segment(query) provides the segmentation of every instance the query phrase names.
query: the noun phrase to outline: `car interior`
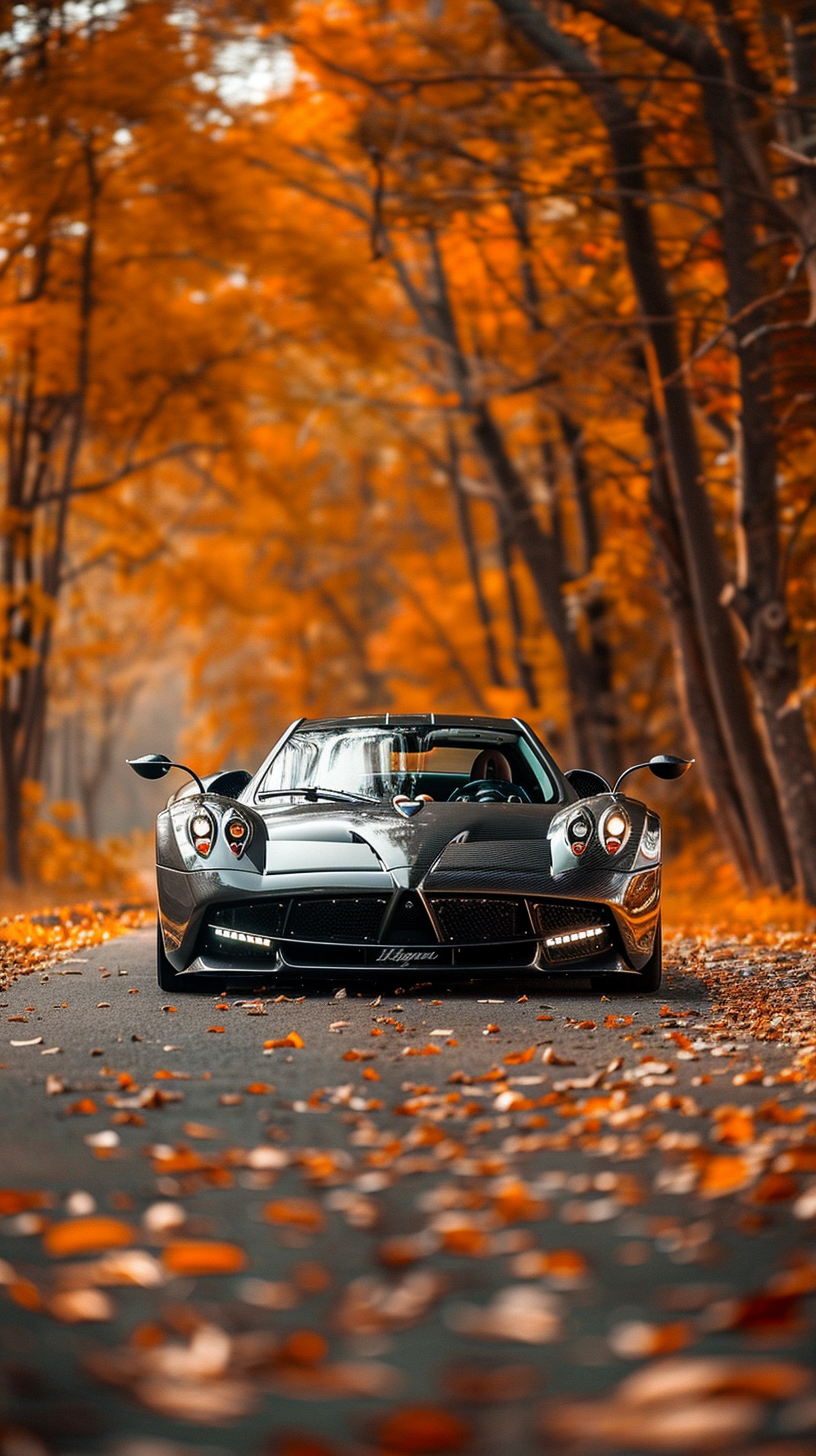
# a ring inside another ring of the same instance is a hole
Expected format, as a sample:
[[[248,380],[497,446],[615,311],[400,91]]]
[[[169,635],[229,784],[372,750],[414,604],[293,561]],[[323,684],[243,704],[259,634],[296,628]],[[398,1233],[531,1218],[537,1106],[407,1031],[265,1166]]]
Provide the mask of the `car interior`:
[[[497,732],[495,742],[486,741],[485,732],[470,735],[465,729],[437,728],[425,733],[390,732],[378,728],[330,736],[324,729],[296,733],[272,765],[260,789],[281,792],[289,785],[303,787],[311,783],[326,789],[358,793],[377,801],[400,797],[433,801],[474,801],[482,803],[546,803],[558,799],[558,790],[546,768],[519,734]]]

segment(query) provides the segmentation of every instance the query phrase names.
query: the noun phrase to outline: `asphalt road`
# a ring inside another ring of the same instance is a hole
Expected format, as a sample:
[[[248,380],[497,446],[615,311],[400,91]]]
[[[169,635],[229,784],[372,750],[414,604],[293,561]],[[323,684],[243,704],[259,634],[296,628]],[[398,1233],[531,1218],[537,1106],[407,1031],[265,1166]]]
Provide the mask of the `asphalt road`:
[[[285,1452],[287,1456],[425,1451],[542,1453],[578,1434],[602,1451],[735,1449],[795,1456],[815,1450],[816,1404],[806,1385],[813,1362],[814,1227],[816,1155],[814,1082],[785,1042],[754,1043],[733,1004],[724,1020],[696,963],[675,946],[662,993],[646,998],[626,989],[604,1000],[585,983],[485,984],[471,988],[351,986],[279,987],[251,1005],[251,993],[166,996],[155,987],[152,931],[144,931],[18,980],[3,996],[0,1270],[0,1360],[4,1382],[1,1456],[104,1452],[122,1456]],[[673,1437],[660,1427],[667,1399],[643,1407],[621,1382],[646,1369],[686,1370],[702,1426]],[[777,1369],[759,1392],[733,1370]],[[812,956],[778,977],[812,977]],[[740,974],[750,978],[756,954],[747,950]],[[292,1034],[305,1045],[263,1046]]]

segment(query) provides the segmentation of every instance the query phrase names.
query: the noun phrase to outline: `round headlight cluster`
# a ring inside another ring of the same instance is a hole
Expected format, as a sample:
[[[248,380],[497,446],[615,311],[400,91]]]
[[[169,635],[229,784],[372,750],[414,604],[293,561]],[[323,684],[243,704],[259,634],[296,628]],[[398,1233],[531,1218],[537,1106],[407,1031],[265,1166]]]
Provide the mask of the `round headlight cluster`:
[[[237,857],[241,856],[248,845],[251,835],[251,828],[248,822],[241,816],[234,814],[226,821],[224,832],[230,851]]]
[[[592,835],[592,825],[587,816],[579,814],[570,821],[567,830],[567,836],[571,851],[574,856],[579,857],[585,853]]]
[[[628,838],[631,827],[628,815],[621,807],[617,806],[608,811],[602,823],[601,834],[603,845],[608,854],[615,854],[621,849]]]
[[[197,853],[205,858],[211,853],[215,839],[216,829],[214,821],[210,813],[204,809],[200,808],[195,811],[189,822],[189,829],[190,837]]]

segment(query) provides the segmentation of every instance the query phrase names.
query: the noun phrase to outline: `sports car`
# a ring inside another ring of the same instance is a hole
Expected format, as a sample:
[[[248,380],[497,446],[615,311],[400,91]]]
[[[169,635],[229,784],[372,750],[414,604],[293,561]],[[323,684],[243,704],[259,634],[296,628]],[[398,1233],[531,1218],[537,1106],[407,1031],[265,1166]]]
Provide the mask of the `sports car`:
[[[158,816],[156,834],[159,917],[157,980],[164,991],[250,978],[267,985],[277,977],[396,973],[400,979],[506,978],[527,973],[626,977],[635,988],[654,992],[661,982],[661,828],[658,816],[643,803],[620,793],[622,779],[642,767],[665,780],[683,775],[692,761],[665,753],[628,769],[613,787],[590,770],[562,772],[530,726],[519,719],[393,713],[378,716],[296,721],[286,730],[256,773],[227,770],[204,778],[159,753],[128,761],[147,780],[181,767],[190,777]]]

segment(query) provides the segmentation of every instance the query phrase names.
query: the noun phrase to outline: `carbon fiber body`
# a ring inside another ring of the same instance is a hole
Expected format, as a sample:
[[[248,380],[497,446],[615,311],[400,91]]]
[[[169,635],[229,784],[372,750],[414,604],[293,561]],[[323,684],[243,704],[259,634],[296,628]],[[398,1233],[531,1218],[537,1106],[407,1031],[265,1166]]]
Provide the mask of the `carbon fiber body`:
[[[522,731],[545,760],[558,794],[552,803],[428,802],[408,818],[392,803],[262,802],[258,788],[280,745],[236,798],[184,788],[157,818],[157,872],[161,930],[166,958],[176,974],[224,976],[225,969],[268,978],[289,968],[367,970],[389,967],[468,972],[520,970],[639,973],[654,952],[660,906],[659,820],[638,800],[606,793],[581,800],[529,728],[517,720],[446,719],[441,722]],[[580,806],[595,829],[616,806],[622,806],[631,828],[619,852],[609,854],[595,831],[579,860],[569,850],[566,824]],[[189,831],[193,815],[204,809],[215,829],[211,848],[203,863]],[[231,852],[226,829],[237,811],[250,827],[250,840],[238,860]]]

